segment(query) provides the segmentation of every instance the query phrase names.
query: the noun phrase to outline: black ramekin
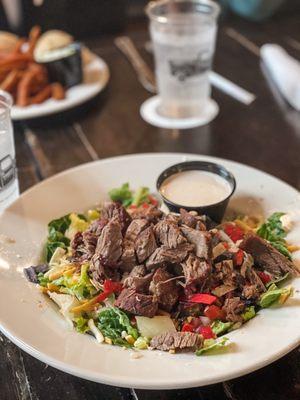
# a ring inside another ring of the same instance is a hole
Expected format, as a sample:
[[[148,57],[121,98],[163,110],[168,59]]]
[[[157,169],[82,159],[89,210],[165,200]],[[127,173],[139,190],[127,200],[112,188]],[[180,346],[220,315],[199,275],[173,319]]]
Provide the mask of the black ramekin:
[[[180,207],[188,211],[196,211],[200,215],[207,215],[214,221],[218,223],[221,222],[226,210],[230,198],[233,194],[236,188],[236,182],[232,173],[222,166],[208,161],[188,161],[173,165],[164,170],[159,176],[157,180],[157,189],[166,205],[171,212],[179,213]],[[231,187],[231,192],[223,201],[205,206],[193,207],[189,207],[174,203],[165,197],[160,190],[162,184],[166,179],[175,174],[183,171],[187,171],[190,170],[200,170],[215,173],[228,181]]]
[[[39,62],[47,68],[49,76],[50,82],[60,82],[65,88],[69,88],[76,85],[81,83],[83,79],[82,62],[81,51],[81,47],[80,43],[76,42],[66,46],[69,50],[69,53],[65,54],[50,61]]]

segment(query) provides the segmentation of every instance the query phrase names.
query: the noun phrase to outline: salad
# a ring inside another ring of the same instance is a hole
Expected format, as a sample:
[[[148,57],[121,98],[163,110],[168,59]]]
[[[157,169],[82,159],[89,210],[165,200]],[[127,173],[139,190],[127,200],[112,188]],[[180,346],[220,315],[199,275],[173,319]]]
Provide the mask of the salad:
[[[173,353],[177,351],[194,351],[198,356],[228,345],[226,333],[239,328],[245,323],[256,316],[262,308],[283,304],[292,293],[292,286],[284,286],[285,281],[298,273],[290,255],[296,248],[288,245],[285,239],[288,227],[287,216],[283,213],[276,212],[263,222],[244,216],[217,225],[206,216],[180,209],[180,214],[163,214],[156,198],[150,194],[148,188],[143,187],[134,192],[127,183],[109,192],[111,200],[100,207],[81,214],[72,213],[49,222],[43,264],[25,268],[25,276],[57,304],[61,313],[71,326],[81,333],[93,335],[98,342],[130,348],[163,350]]]

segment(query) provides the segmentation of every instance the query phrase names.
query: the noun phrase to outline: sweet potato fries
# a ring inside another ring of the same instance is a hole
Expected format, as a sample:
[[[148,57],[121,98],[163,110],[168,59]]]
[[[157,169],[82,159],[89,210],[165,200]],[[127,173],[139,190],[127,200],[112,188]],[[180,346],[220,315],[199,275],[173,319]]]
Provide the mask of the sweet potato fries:
[[[13,97],[16,105],[23,107],[33,104],[39,104],[52,97],[57,100],[62,100],[65,96],[65,90],[59,82],[50,83],[47,71],[45,67],[35,62],[33,56],[34,49],[41,32],[39,27],[36,26],[31,29],[28,39],[20,38],[12,52],[4,55],[0,55],[0,88],[10,93]]]

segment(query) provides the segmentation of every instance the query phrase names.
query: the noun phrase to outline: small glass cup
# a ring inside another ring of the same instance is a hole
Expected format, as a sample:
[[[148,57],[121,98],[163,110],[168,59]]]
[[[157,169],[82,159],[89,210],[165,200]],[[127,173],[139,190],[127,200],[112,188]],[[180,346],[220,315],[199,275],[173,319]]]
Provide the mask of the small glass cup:
[[[159,113],[165,117],[178,118],[198,117],[202,115],[210,97],[211,91],[209,78],[215,47],[215,41],[217,29],[217,20],[220,10],[218,4],[210,0],[160,0],[151,3],[146,7],[146,12],[150,19],[150,31],[154,49],[156,76],[160,100]]]
[[[10,110],[13,102],[11,96],[7,92],[0,90],[0,213],[14,201],[19,195],[19,186],[17,176],[13,131],[10,115]]]

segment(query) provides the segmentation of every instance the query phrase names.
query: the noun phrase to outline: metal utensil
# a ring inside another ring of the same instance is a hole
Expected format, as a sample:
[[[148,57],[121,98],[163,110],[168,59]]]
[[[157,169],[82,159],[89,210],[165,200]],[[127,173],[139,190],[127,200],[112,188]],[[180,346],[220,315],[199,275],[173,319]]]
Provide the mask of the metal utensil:
[[[143,87],[147,90],[152,93],[157,93],[156,85],[155,75],[143,59],[136,48],[134,44],[130,38],[126,36],[122,36],[115,39],[114,43],[119,49],[127,58],[130,62],[137,74],[139,80]]]
[[[131,64],[136,72],[140,82],[145,89],[152,93],[157,93],[157,89],[155,75],[142,58],[134,44],[130,38],[126,36],[115,38],[115,44],[123,54],[124,54]],[[211,70],[209,78],[212,85],[232,97],[244,104],[249,105],[255,100],[256,96],[226,78]]]

